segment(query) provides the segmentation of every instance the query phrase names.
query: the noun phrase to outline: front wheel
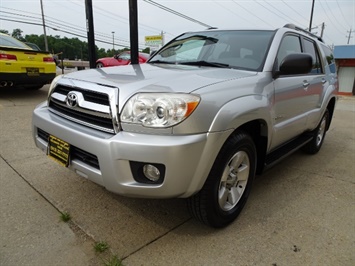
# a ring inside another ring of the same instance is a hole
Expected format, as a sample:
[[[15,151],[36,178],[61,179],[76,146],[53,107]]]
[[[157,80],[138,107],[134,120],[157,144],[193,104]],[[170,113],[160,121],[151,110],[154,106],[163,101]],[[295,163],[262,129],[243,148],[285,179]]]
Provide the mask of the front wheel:
[[[250,136],[241,131],[238,131],[226,141],[218,155],[213,165],[209,175],[202,189],[195,195],[188,199],[188,208],[193,216],[202,222],[213,227],[223,227],[235,220],[243,208],[246,202],[250,192],[255,174],[256,164],[256,151],[254,143]]]
[[[319,124],[313,133],[313,137],[311,141],[309,142],[304,146],[302,148],[303,151],[309,154],[316,154],[320,149],[323,143],[326,133],[329,123],[329,112],[330,111],[326,110]]]

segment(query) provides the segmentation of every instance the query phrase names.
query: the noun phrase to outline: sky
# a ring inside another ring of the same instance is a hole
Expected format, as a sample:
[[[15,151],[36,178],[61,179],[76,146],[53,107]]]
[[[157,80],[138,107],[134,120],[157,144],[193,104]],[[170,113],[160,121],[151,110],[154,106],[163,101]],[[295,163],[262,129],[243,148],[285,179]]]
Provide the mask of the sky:
[[[189,0],[153,0],[155,2],[195,20],[198,22],[191,21],[161,9],[145,0],[138,0],[139,48],[145,48],[145,36],[160,35],[163,31],[165,43],[183,32],[205,30],[207,25],[222,29],[241,28],[260,28],[275,29],[283,26],[289,22],[307,30],[310,23],[312,0]],[[320,36],[323,22],[325,26],[323,36],[325,43],[329,45],[344,45],[348,43],[348,37],[351,30],[350,44],[355,44],[355,0],[315,0],[312,24],[312,32]],[[96,44],[99,48],[112,49],[114,40],[116,50],[125,47],[129,47],[129,0],[92,0]],[[85,0],[42,0],[45,20],[47,35],[66,37],[70,38],[76,37],[87,42]],[[7,30],[11,33],[13,29],[20,28],[23,32],[23,36],[31,34],[43,35],[40,0],[0,0],[0,29]]]

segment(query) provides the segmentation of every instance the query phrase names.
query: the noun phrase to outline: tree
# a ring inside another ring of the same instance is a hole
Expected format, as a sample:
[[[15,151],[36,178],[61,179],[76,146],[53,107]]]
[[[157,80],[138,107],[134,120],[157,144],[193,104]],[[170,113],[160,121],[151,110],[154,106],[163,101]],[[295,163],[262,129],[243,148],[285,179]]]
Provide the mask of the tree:
[[[150,54],[150,47],[147,47],[141,51],[143,52],[141,53],[145,53]]]
[[[0,33],[3,33],[9,35],[9,32],[6,30],[4,30],[0,29]]]
[[[23,42],[25,42],[26,41],[22,35],[23,31],[22,30],[17,28],[18,29],[14,29],[12,33],[12,37],[13,37]]]

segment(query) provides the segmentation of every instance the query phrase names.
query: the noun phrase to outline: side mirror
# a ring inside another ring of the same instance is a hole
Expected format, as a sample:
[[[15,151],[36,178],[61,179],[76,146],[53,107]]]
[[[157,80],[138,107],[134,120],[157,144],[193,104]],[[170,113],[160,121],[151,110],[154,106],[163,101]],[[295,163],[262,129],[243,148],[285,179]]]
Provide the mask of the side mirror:
[[[114,59],[118,59],[118,55],[114,55]]]
[[[304,74],[308,73],[312,70],[313,64],[313,60],[311,55],[310,54],[302,53],[294,53],[286,56],[283,60],[280,65],[279,70],[274,73],[274,77],[277,77],[281,75],[291,75]]]

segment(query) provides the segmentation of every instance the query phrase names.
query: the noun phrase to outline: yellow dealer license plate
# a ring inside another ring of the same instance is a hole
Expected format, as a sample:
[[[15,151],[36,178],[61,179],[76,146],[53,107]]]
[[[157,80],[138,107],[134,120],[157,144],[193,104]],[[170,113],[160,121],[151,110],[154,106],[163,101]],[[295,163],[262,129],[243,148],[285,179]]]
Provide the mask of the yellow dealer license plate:
[[[38,76],[40,75],[39,70],[39,68],[26,68],[27,72],[27,75],[30,76]]]
[[[62,165],[66,167],[69,165],[70,144],[54,136],[50,135],[49,137],[48,154],[51,158],[58,162]]]

